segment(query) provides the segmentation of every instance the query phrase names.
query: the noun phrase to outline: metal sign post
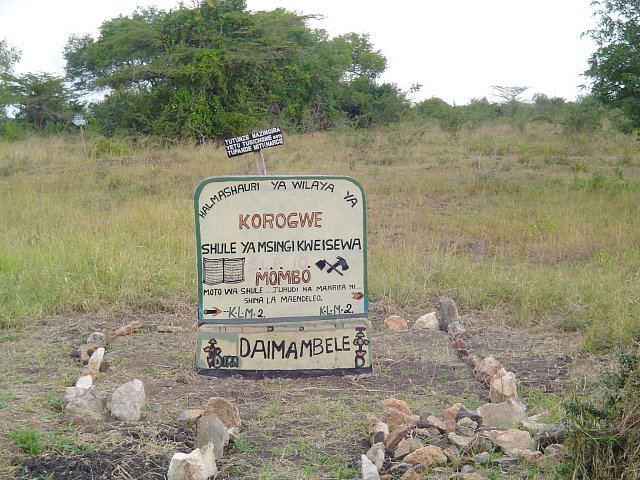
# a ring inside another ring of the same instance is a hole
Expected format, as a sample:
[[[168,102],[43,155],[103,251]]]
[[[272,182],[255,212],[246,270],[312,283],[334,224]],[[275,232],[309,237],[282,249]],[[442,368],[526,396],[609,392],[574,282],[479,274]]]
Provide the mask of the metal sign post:
[[[88,124],[87,120],[83,117],[83,115],[78,113],[73,116],[72,120],[71,120],[74,125],[80,128],[82,142],[85,155],[85,157],[88,161],[88,153],[86,147],[86,145],[83,133],[83,127],[87,125]]]

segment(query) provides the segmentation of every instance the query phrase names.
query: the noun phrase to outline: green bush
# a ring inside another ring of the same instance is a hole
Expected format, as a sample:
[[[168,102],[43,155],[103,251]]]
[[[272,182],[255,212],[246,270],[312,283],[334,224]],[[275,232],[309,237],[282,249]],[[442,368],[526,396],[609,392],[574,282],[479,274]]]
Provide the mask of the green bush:
[[[567,444],[571,453],[573,474],[572,478],[597,480],[612,479],[630,480],[640,478],[640,403],[638,399],[640,395],[640,337],[636,337],[628,352],[620,354],[617,372],[607,374],[598,382],[576,395],[566,406],[570,433]]]
[[[440,128],[450,136],[453,140],[457,139],[460,133],[467,125],[467,120],[465,112],[461,107],[453,106],[439,119]]]
[[[604,108],[594,97],[586,96],[573,103],[570,103],[565,106],[565,110],[560,122],[565,133],[569,134],[592,133],[601,129],[603,119],[605,112]]]
[[[27,131],[20,126],[15,120],[6,120],[0,123],[0,137],[9,141],[23,140],[27,138]]]
[[[442,99],[435,97],[431,97],[420,102],[415,105],[414,109],[418,117],[423,118],[430,118],[439,119],[445,117],[451,106]]]
[[[131,149],[126,145],[114,139],[107,138],[98,134],[92,140],[90,146],[90,154],[92,158],[113,157],[123,156],[131,153]]]

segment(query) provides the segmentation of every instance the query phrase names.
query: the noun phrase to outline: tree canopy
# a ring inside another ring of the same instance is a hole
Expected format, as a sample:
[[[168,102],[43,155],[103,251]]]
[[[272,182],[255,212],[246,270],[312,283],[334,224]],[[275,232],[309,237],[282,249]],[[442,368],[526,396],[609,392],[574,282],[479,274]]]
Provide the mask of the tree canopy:
[[[592,54],[589,60],[589,67],[585,74],[593,80],[592,92],[603,103],[620,108],[632,121],[635,128],[640,127],[640,3],[634,0],[596,0],[591,3],[596,9],[595,15],[599,18],[598,27],[586,33],[594,40],[597,47],[596,51]]]
[[[79,110],[78,97],[73,90],[66,85],[65,78],[45,73],[14,74],[13,68],[20,58],[20,51],[8,44],[7,40],[0,40],[0,119],[5,124],[0,126],[0,132],[4,131],[9,121],[14,126],[18,123],[27,130],[46,131],[57,131],[68,126],[73,110]],[[14,120],[7,119],[6,110],[10,110]]]
[[[64,78],[45,73],[29,73],[18,76],[5,75],[4,96],[4,103],[12,106],[15,110],[15,119],[20,122],[39,132],[48,131],[57,131],[68,127],[74,110],[80,110],[75,92],[66,85]]]
[[[14,47],[8,44],[5,38],[0,41],[0,76],[11,73],[15,64],[20,60],[21,52]]]
[[[364,125],[394,120],[411,106],[403,94],[395,85],[375,83],[386,67],[386,60],[380,51],[374,49],[367,36],[353,33],[331,38],[322,30],[308,28],[309,17],[279,9],[267,12],[247,12],[244,0],[206,0],[191,8],[183,5],[167,13],[154,8],[139,9],[129,16],[119,16],[103,23],[97,39],[88,35],[70,37],[64,51],[67,77],[86,92],[103,92],[105,99],[92,105],[92,115],[106,133],[139,133],[166,136],[229,137],[259,125],[274,121],[304,130],[323,129],[344,116]]]
[[[20,59],[20,52],[14,47],[9,44],[5,38],[0,41],[0,120],[6,117],[5,106],[7,102],[7,96],[6,85],[9,78],[13,71],[13,67]]]

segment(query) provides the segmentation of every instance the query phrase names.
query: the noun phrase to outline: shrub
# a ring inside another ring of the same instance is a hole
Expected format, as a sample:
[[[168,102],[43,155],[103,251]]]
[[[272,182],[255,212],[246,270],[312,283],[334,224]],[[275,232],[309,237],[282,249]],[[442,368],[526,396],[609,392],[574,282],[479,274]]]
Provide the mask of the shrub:
[[[97,134],[92,140],[90,146],[90,154],[93,158],[112,157],[116,157],[129,154],[131,151],[128,146],[114,139],[107,138]]]
[[[565,112],[561,122],[564,132],[569,134],[592,133],[602,128],[602,122],[605,112],[601,104],[593,97],[588,96],[579,99],[577,102],[567,104],[565,108]]]
[[[27,131],[22,128],[15,120],[7,120],[0,123],[0,137],[9,141],[23,140],[27,138]]]
[[[457,140],[460,133],[467,124],[465,112],[461,107],[453,106],[439,120],[440,128],[450,136],[453,140]]]
[[[421,118],[430,118],[439,119],[443,118],[451,107],[443,100],[439,98],[434,97],[424,100],[415,105],[414,109],[417,115]]]
[[[567,444],[571,454],[573,465],[573,478],[598,480],[611,479],[640,479],[640,403],[638,399],[640,395],[640,337],[636,337],[628,352],[620,354],[617,372],[606,374],[601,380],[573,398],[566,406],[570,432]]]

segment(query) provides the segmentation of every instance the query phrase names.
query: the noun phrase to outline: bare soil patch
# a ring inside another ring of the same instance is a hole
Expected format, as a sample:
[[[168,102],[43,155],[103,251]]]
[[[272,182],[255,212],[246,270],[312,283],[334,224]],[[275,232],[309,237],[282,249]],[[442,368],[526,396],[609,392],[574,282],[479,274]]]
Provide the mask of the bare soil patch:
[[[197,375],[192,371],[195,333],[193,317],[169,315],[71,315],[47,319],[21,331],[4,331],[1,338],[0,371],[0,423],[1,439],[8,447],[0,452],[0,477],[69,479],[82,478],[164,478],[170,457],[175,451],[189,452],[193,447],[193,431],[177,426],[173,420],[182,409],[202,407],[210,396],[221,396],[237,403],[244,423],[240,439],[219,463],[219,479],[262,478],[353,478],[358,472],[360,455],[369,447],[366,435],[368,413],[380,414],[384,398],[395,397],[407,401],[416,413],[429,410],[437,413],[458,400],[473,408],[488,401],[488,389],[474,379],[472,369],[459,356],[449,338],[441,332],[424,331],[388,332],[383,328],[384,313],[372,311],[373,376],[333,376],[298,379],[248,379],[238,376],[215,378]],[[97,380],[96,387],[110,393],[121,384],[137,377],[145,383],[148,407],[140,424],[132,426],[111,422],[96,425],[66,426],[58,405],[65,387],[73,384],[81,370],[78,359],[70,354],[94,331],[112,330],[134,319],[142,321],[143,331],[114,340],[107,348],[108,369]],[[527,386],[558,393],[569,386],[576,362],[585,363],[585,358],[578,359],[580,340],[576,335],[519,331],[484,325],[463,316],[468,332],[468,344],[478,354],[493,354]],[[28,456],[9,440],[8,433],[24,427],[37,429],[48,446],[42,454]],[[176,325],[187,329],[180,333],[160,333],[157,326]],[[72,439],[72,446],[58,447],[51,432]]]

